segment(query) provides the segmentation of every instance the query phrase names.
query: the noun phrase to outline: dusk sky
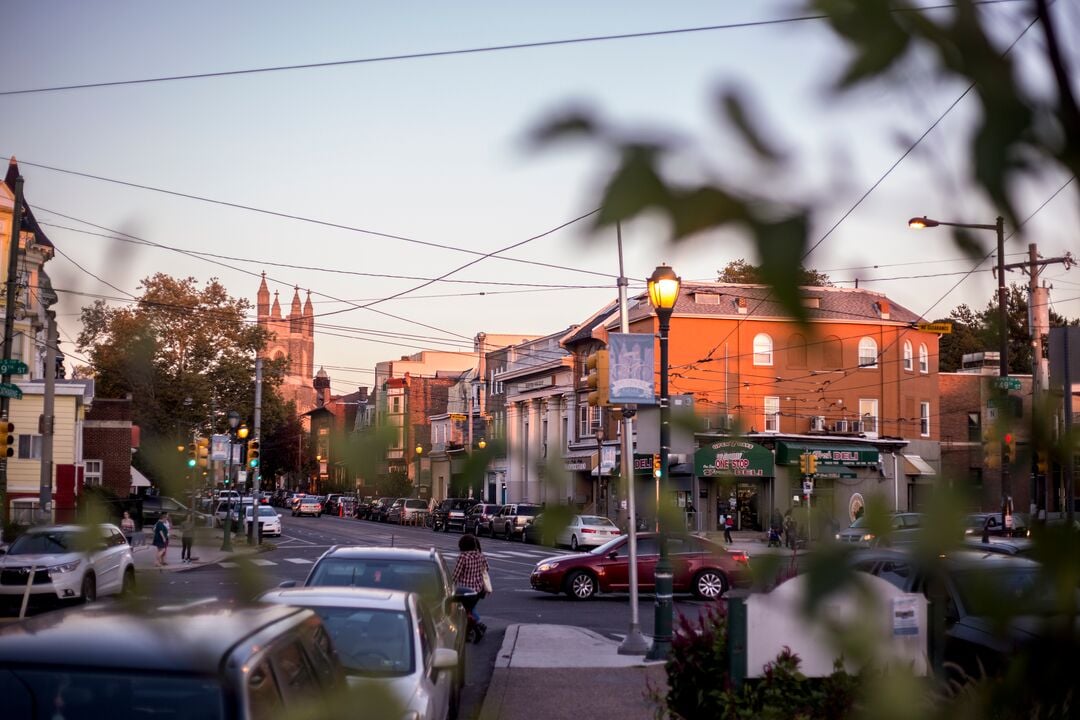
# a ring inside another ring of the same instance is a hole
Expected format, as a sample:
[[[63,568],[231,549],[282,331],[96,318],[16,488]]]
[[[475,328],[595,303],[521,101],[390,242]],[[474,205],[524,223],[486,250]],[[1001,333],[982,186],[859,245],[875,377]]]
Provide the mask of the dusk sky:
[[[29,200],[60,253],[46,268],[60,292],[61,348],[73,356],[79,309],[99,295],[120,299],[124,295],[74,266],[71,260],[128,294],[152,272],[221,278],[233,294],[253,299],[263,269],[286,311],[295,285],[310,291],[318,314],[393,296],[477,258],[473,255],[365,233],[361,229],[486,253],[550,230],[594,209],[610,157],[596,144],[575,142],[537,150],[528,138],[545,119],[570,106],[588,106],[624,129],[681,139],[680,169],[690,176],[711,173],[773,195],[814,203],[814,241],[826,233],[965,89],[963,84],[935,77],[928,58],[917,53],[888,81],[839,97],[829,91],[848,54],[822,20],[574,44],[141,84],[0,95],[0,155],[19,159]],[[791,2],[277,2],[42,1],[6,4],[0,52],[3,91],[334,61],[769,20],[810,14]],[[507,253],[510,257],[563,266],[562,270],[489,257],[443,281],[370,307],[317,318],[315,367],[327,366],[336,393],[371,385],[373,364],[424,348],[465,351],[476,332],[547,334],[584,319],[615,294],[615,233],[592,233],[585,220]],[[905,226],[914,214],[961,222],[992,223],[997,213],[969,183],[968,150],[977,104],[969,95],[806,260],[838,283],[877,289],[930,320],[964,302],[981,309],[994,293],[990,261],[939,302],[970,266],[943,230],[915,232]],[[734,258],[757,259],[746,239],[730,233],[707,234],[673,247],[663,222],[646,219],[624,226],[628,275],[640,283],[660,261],[672,264],[684,279],[707,280]],[[753,165],[718,120],[716,89],[734,84],[753,100],[764,129],[792,158],[786,172],[772,175]],[[1036,213],[1007,247],[1010,262],[1020,260],[1034,241],[1047,258],[1080,249],[1076,182]],[[1025,30],[1029,3],[1007,2],[982,7],[1003,50]],[[1069,317],[1080,317],[1080,271],[1047,270],[1054,310]],[[1029,88],[1049,86],[1037,25],[1013,50]],[[1028,217],[1068,180],[1054,170],[1017,188],[1020,217]],[[42,165],[346,226],[350,229],[268,215],[46,169]],[[119,242],[77,230],[127,233],[154,244],[236,258],[223,260]],[[1080,34],[1078,3],[1054,3],[1063,38]],[[1065,41],[1071,65],[1080,71],[1078,45]],[[365,277],[340,271],[414,278]]]

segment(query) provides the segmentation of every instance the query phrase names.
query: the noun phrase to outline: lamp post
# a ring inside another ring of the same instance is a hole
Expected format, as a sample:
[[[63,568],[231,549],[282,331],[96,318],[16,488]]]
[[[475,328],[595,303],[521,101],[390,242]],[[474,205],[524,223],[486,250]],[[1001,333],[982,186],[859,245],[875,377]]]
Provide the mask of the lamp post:
[[[668,335],[670,327],[670,319],[679,295],[681,280],[668,265],[662,265],[656,268],[648,280],[649,300],[656,312],[659,324],[660,370],[660,428],[659,432],[661,485],[666,484],[669,472],[670,427]],[[654,642],[649,654],[649,659],[660,660],[666,658],[671,648],[673,609],[673,568],[668,554],[666,524],[663,519],[662,504],[662,491],[657,506],[659,533],[659,560],[655,569],[655,609]]]
[[[421,463],[421,458],[423,451],[422,445],[417,444],[415,448],[416,467],[415,480],[415,497],[420,498]]]
[[[996,232],[997,240],[997,272],[999,315],[999,377],[1008,377],[1008,328],[1007,291],[1004,276],[1005,264],[1004,241],[1004,218],[998,215],[995,224],[958,223],[933,220],[924,216],[912,218],[908,221],[909,227],[916,229],[930,228],[944,226],[983,230],[992,230]],[[1007,464],[1001,463],[1001,482],[1003,498],[1011,496],[1011,484],[1010,469]],[[1004,524],[1004,515],[1001,522]]]
[[[482,500],[484,497],[484,482],[485,478],[483,474],[480,473],[477,491],[474,497]],[[477,442],[477,448],[482,451],[487,447],[486,439],[482,438]],[[472,488],[470,484],[470,492],[472,492]]]
[[[228,448],[228,455],[226,465],[226,486],[232,485],[235,491],[235,485],[231,484],[233,464],[233,445],[236,438],[237,428],[240,423],[240,415],[235,411],[230,411],[227,416],[229,428],[230,441]],[[221,548],[222,552],[229,552],[233,550],[231,537],[233,506],[232,500],[233,496],[230,492],[227,508],[226,518],[224,524],[224,536]]]
[[[596,470],[597,478],[596,483],[595,504],[598,512],[600,510],[599,501],[603,483],[602,468],[603,442],[605,435],[604,429],[601,425],[594,433],[597,445],[597,463]],[[607,500],[605,495],[605,502],[604,515],[610,517],[606,503]]]

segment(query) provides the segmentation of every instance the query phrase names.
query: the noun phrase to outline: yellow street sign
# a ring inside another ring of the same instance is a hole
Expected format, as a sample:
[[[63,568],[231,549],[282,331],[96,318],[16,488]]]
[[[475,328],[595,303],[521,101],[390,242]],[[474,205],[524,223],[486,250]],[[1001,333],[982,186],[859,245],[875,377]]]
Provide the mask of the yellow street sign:
[[[952,322],[945,322],[929,323],[921,322],[916,324],[919,331],[941,334],[952,334]]]

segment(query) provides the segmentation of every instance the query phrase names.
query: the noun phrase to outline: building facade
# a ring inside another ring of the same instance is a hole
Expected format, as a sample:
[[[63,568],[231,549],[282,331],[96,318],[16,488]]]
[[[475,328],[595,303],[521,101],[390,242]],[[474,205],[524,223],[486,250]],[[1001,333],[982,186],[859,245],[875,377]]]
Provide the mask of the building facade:
[[[270,338],[260,356],[272,360],[288,360],[288,365],[279,390],[285,402],[294,401],[298,414],[304,414],[315,407],[317,394],[313,385],[314,369],[314,313],[309,290],[305,302],[302,307],[298,287],[294,288],[289,314],[283,317],[277,290],[273,295],[272,304],[264,273],[257,294],[257,324],[268,332]]]

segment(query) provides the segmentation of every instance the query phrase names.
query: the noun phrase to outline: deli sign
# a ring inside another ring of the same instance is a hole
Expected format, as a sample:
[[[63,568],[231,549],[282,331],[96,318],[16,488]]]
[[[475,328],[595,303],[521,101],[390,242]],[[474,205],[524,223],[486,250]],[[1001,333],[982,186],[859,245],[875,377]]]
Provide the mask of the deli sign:
[[[696,451],[694,457],[695,474],[700,477],[770,477],[774,475],[773,454],[766,448],[751,442],[731,440],[711,444]]]

